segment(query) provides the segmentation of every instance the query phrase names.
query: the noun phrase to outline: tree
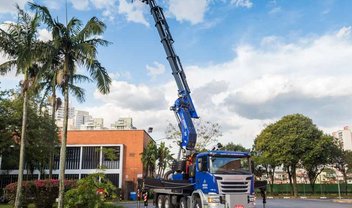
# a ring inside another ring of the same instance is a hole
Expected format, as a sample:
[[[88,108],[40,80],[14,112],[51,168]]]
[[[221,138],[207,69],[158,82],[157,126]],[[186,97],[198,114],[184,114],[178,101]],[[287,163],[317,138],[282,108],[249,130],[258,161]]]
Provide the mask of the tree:
[[[197,142],[195,147],[196,151],[206,151],[209,146],[210,145],[216,143],[218,137],[222,136],[221,129],[220,125],[217,123],[213,123],[209,121],[200,120],[196,120],[195,122],[195,126],[197,134]],[[170,140],[178,146],[180,146],[181,138],[181,133],[179,129],[174,124],[170,123],[169,123],[167,127],[165,132],[166,136],[166,138]]]
[[[40,170],[42,177],[44,174],[44,169],[49,161],[47,156],[50,148],[48,145],[52,135],[55,134],[54,141],[57,145],[58,141],[58,133],[56,125],[50,118],[48,114],[39,114],[38,101],[31,96],[28,103],[27,115],[28,117],[26,136],[26,153],[24,162],[27,169],[27,178],[36,169]],[[2,170],[8,170],[15,169],[18,164],[19,141],[20,135],[19,129],[21,129],[21,116],[23,101],[19,95],[14,92],[7,92],[7,94],[0,99],[0,110],[1,114],[0,119],[7,118],[8,120],[1,125],[3,125],[0,132],[0,152],[3,156]]]
[[[161,143],[158,149],[157,148],[158,155],[157,153],[158,167],[158,171],[157,175],[158,175],[161,177],[163,177],[165,170],[168,165],[170,165],[170,162],[174,160],[173,159],[171,152],[170,154],[170,149],[167,147],[166,146],[164,142],[161,142]]]
[[[222,150],[233,151],[246,152],[250,152],[250,149],[245,148],[245,147],[240,144],[235,144],[232,142],[231,142],[227,144],[226,145],[221,147],[220,149]]]
[[[352,151],[348,150],[344,150],[341,142],[337,140],[335,140],[335,148],[332,152],[333,156],[334,155],[332,164],[336,169],[342,173],[345,185],[345,192],[347,196],[347,182],[348,178],[347,176],[348,170],[351,170],[352,168]]]
[[[317,177],[324,169],[327,164],[332,164],[333,159],[334,155],[333,154],[335,146],[334,140],[332,136],[326,135],[321,134],[317,141],[310,141],[316,143],[313,145],[309,145],[307,150],[305,154],[303,156],[302,154],[301,163],[302,165],[307,172],[307,174],[313,193],[315,193],[314,187]]]
[[[155,170],[155,166],[158,156],[158,150],[156,144],[152,141],[150,141],[147,145],[147,147],[143,149],[143,151],[141,154],[141,158],[143,165],[144,173],[145,177],[149,177],[149,176],[153,177],[154,175]]]
[[[255,144],[255,150],[264,158],[263,160],[267,163],[275,163],[272,165],[282,165],[288,174],[292,192],[294,196],[297,196],[297,183],[296,170],[301,161],[302,156],[308,154],[308,152],[313,149],[314,145],[321,139],[322,133],[315,125],[310,118],[300,114],[293,114],[285,116],[273,124],[267,126],[256,139]]]
[[[1,74],[5,74],[10,71],[15,67],[17,67],[17,74],[24,74],[24,79],[22,83],[23,107],[22,125],[20,141],[20,149],[18,182],[15,205],[16,208],[21,207],[21,196],[22,198],[21,186],[23,178],[23,174],[26,138],[27,115],[28,97],[28,92],[35,79],[35,64],[43,52],[40,43],[37,39],[37,29],[39,25],[39,20],[37,12],[32,17],[17,6],[18,14],[18,23],[10,23],[8,26],[8,33],[0,28],[0,49],[11,59],[0,65],[0,70]]]
[[[63,24],[52,18],[52,16],[46,7],[30,3],[31,9],[35,10],[39,13],[42,20],[51,31],[55,49],[57,49],[58,53],[63,59],[63,69],[60,74],[59,79],[59,84],[63,87],[64,101],[64,120],[60,152],[60,183],[58,207],[63,208],[64,198],[64,181],[65,169],[66,149],[67,137],[69,94],[69,83],[73,84],[73,78],[76,73],[76,69],[77,65],[81,66],[87,69],[90,75],[97,84],[97,87],[100,92],[105,94],[109,93],[111,80],[106,70],[97,59],[97,46],[107,46],[109,42],[98,37],[103,34],[106,27],[104,23],[94,16],[89,20],[82,29],[82,23],[79,19],[71,18],[66,25]]]
[[[255,164],[257,164],[255,169],[260,170],[259,173],[263,169],[266,174],[267,178],[270,178],[270,190],[272,194],[273,192],[273,186],[275,178],[274,176],[275,174],[276,167],[280,166],[281,164],[276,154],[278,153],[277,147],[275,144],[275,140],[272,139],[272,132],[274,128],[274,124],[271,124],[266,127],[256,138],[254,142],[253,153],[253,157]]]

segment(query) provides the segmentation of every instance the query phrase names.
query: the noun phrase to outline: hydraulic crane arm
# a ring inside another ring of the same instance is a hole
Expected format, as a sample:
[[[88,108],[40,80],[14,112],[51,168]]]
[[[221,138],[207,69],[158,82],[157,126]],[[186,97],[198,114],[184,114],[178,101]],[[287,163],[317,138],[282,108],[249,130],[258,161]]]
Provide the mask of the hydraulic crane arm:
[[[178,56],[177,56],[173,47],[173,43],[174,41],[171,34],[166,20],[163,11],[161,7],[157,6],[154,0],[142,0],[142,2],[146,3],[150,6],[151,12],[155,22],[155,26],[158,32],[165,51],[167,56],[168,61],[172,70],[172,75],[174,76],[178,89],[178,98],[174,104],[171,108],[175,113],[182,136],[181,148],[189,150],[194,150],[197,138],[196,130],[195,130],[192,118],[199,118],[196,111],[191,98],[190,94],[191,92],[187,83],[185,74],[182,65]]]

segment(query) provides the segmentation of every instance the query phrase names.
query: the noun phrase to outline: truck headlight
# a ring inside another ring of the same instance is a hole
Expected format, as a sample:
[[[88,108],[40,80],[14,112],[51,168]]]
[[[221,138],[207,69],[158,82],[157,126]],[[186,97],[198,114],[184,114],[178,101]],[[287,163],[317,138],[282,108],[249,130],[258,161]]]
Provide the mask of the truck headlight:
[[[220,197],[218,196],[208,196],[208,203],[220,203]]]

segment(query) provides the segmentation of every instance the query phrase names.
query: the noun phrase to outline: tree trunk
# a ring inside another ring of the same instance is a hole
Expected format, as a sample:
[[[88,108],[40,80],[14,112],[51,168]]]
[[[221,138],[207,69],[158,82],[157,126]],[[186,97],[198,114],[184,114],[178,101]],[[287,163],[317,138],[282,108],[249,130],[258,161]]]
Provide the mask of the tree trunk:
[[[347,196],[348,192],[348,180],[346,172],[346,169],[344,169],[343,173],[342,171],[344,180],[345,193]]]
[[[274,179],[275,171],[275,167],[270,168],[272,169],[272,174],[270,174],[271,184],[270,183],[271,194],[273,194],[273,189],[274,181],[275,177]]]
[[[287,169],[288,176],[291,189],[290,191],[292,196],[293,194],[293,190],[292,175],[290,170],[290,166],[288,166]]]
[[[52,179],[53,166],[54,154],[55,147],[54,146],[54,139],[56,136],[56,132],[53,132],[54,134],[52,138],[50,139],[49,158],[49,179]],[[53,101],[52,106],[52,113],[51,118],[54,124],[55,122],[56,104],[56,89],[54,85],[52,88],[53,91],[52,96]]]
[[[294,165],[291,170],[292,170],[293,186],[293,191],[294,197],[297,197],[298,196],[297,183],[296,167]]]
[[[58,208],[63,208],[64,206],[64,192],[65,186],[64,188],[65,172],[66,150],[67,137],[68,117],[69,99],[68,80],[69,79],[65,78],[64,97],[64,117],[62,135],[60,153],[60,163],[59,170],[60,168],[59,181],[59,193]]]
[[[21,133],[20,148],[19,166],[18,171],[18,177],[16,194],[15,203],[15,208],[20,208],[22,204],[22,190],[23,172],[24,166],[25,146],[26,135],[27,117],[27,112],[28,98],[28,94],[27,89],[24,90],[23,105],[22,125]],[[28,81],[28,70],[26,70],[25,73],[24,78],[25,82]]]

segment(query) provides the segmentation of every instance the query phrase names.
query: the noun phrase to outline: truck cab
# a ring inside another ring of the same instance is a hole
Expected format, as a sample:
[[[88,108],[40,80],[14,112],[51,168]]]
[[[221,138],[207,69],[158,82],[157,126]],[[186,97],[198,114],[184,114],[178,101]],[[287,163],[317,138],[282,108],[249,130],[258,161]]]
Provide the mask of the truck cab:
[[[249,208],[255,206],[254,179],[253,178],[251,163],[251,159],[249,153],[243,152],[221,151],[210,151],[201,153],[196,156],[193,171],[194,178],[190,178],[190,182],[194,182],[194,191],[190,200],[189,199],[188,207],[214,207]],[[201,204],[201,206],[195,206],[198,200]]]

